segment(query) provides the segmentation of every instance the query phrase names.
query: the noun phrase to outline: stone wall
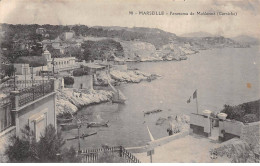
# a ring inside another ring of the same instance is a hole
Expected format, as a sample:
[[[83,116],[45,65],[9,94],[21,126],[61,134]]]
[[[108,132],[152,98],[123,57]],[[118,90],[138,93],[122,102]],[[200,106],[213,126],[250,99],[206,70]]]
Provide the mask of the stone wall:
[[[45,95],[45,96],[26,105],[22,108],[19,108],[17,112],[18,112],[18,116],[16,116],[16,124],[17,130],[16,134],[19,136],[20,136],[20,131],[27,125],[29,125],[30,126],[32,130],[34,130],[34,126],[33,126],[36,122],[44,120],[44,127],[41,128],[42,131],[39,131],[38,129],[37,133],[42,132],[43,132],[45,126],[49,125],[50,124],[54,125],[56,128],[56,103],[55,105],[56,98],[55,93],[50,93],[52,94]]]
[[[10,144],[10,137],[14,136],[16,131],[16,127],[15,126],[11,126],[13,127],[10,127],[4,131],[0,133],[0,162],[7,162],[7,157],[4,155],[6,147]]]
[[[227,120],[222,121],[221,119],[219,122],[219,136],[220,140],[225,141],[226,141],[235,137],[236,137],[240,138],[241,136],[242,127],[245,125],[243,123],[238,121],[232,120],[227,119]]]
[[[245,124],[242,129],[241,135],[241,139],[252,145],[255,145],[260,143],[260,122],[255,122],[253,123]]]
[[[74,76],[74,81],[73,88],[80,89],[85,89],[90,90],[88,89],[93,89],[93,76],[91,75],[84,75],[82,76],[77,76],[79,77]]]
[[[205,136],[210,136],[211,129],[210,128],[211,124],[210,126],[210,120],[207,116],[196,114],[191,114],[190,117],[190,127],[193,133]]]

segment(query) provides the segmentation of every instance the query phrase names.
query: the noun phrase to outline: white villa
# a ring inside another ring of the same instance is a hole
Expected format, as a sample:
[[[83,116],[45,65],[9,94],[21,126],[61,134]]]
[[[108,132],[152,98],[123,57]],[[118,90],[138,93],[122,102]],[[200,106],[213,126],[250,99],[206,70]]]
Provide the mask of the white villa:
[[[50,52],[47,50],[45,50],[43,54],[44,58],[45,57],[47,61],[47,67],[49,71],[52,71],[53,70],[53,66],[52,62],[54,61],[54,71],[61,71],[70,70],[76,67],[75,62],[76,58],[74,57],[55,58],[52,58]]]

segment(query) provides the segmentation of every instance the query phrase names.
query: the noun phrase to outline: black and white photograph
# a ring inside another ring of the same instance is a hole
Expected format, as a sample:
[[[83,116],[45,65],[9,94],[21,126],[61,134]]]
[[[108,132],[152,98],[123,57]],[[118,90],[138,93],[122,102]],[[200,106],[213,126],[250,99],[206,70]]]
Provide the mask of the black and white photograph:
[[[0,163],[259,163],[260,146],[260,0],[110,0],[0,0]]]

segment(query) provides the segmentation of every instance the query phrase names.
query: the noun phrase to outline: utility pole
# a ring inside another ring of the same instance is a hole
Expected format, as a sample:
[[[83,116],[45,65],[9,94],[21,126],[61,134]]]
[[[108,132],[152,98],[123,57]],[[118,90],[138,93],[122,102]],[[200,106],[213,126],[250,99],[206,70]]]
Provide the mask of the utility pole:
[[[78,125],[78,152],[80,152],[80,125]]]
[[[53,77],[54,75],[54,56],[52,60],[53,70]]]
[[[32,82],[32,86],[34,86],[33,71],[33,67],[31,67],[31,76]]]
[[[24,72],[25,76],[25,89],[26,87],[26,67],[23,67],[25,74]]]
[[[16,68],[14,68],[14,92],[16,89]]]
[[[196,89],[196,103],[197,111],[197,115],[199,113],[198,108],[198,93]]]

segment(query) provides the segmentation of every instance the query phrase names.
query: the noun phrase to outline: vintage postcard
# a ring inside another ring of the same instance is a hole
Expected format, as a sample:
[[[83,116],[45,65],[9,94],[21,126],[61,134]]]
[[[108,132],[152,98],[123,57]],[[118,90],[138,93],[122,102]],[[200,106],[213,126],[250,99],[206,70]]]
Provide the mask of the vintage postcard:
[[[260,145],[260,54],[259,48],[260,40],[260,0],[101,0],[0,0],[0,7],[0,128],[0,162],[9,163],[209,163],[259,163]]]

